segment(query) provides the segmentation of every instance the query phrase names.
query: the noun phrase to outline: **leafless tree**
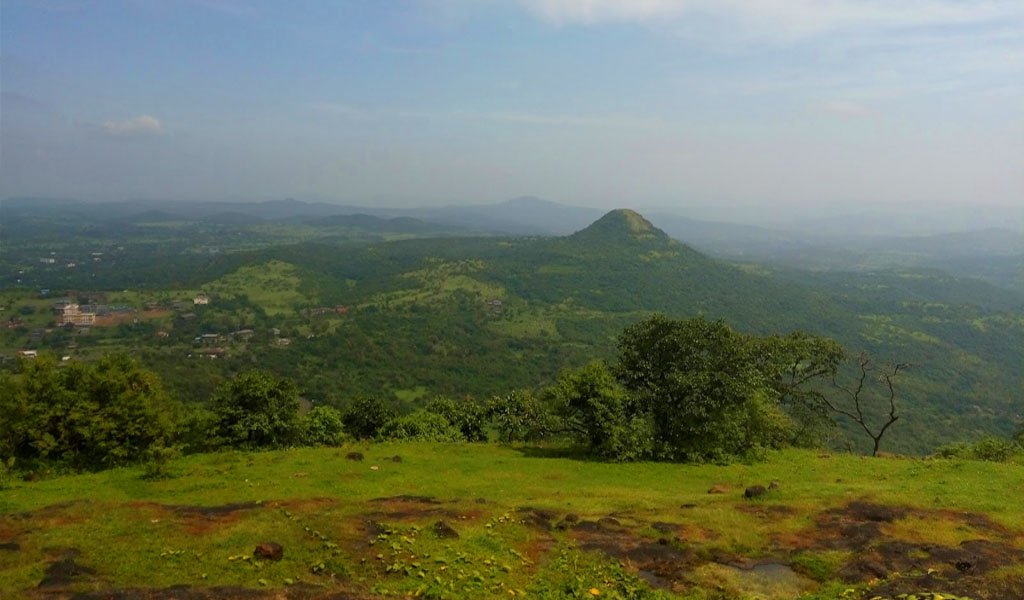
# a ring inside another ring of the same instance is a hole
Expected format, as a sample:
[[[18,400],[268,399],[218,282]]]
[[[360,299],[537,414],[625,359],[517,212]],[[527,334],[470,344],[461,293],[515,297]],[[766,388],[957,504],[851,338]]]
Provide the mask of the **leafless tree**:
[[[894,382],[900,372],[906,370],[910,365],[903,363],[897,363],[880,372],[866,353],[862,353],[857,360],[859,371],[855,386],[851,388],[838,383],[835,374],[832,380],[834,387],[840,391],[843,402],[838,402],[822,396],[825,403],[832,412],[846,416],[858,424],[873,441],[872,456],[877,456],[882,437],[900,417],[897,413],[895,398],[896,394]],[[885,387],[888,405],[888,413],[883,424],[874,429],[865,413],[865,405],[870,402],[865,396],[868,378],[878,372],[877,380]]]

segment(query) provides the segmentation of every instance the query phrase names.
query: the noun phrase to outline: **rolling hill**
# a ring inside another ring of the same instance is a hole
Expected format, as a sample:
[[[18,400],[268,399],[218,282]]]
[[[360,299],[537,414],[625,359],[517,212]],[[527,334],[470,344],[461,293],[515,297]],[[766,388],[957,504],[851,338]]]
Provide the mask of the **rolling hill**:
[[[948,441],[1008,432],[1020,415],[1021,350],[1024,346],[1024,297],[977,281],[929,271],[891,271],[855,274],[778,271],[717,261],[675,240],[634,211],[616,209],[570,236],[421,238],[364,244],[311,242],[218,254],[175,254],[83,273],[74,287],[119,290],[147,281],[133,298],[137,303],[213,290],[221,296],[190,320],[175,318],[100,340],[105,347],[130,349],[159,371],[180,395],[202,401],[222,375],[260,364],[301,381],[304,394],[315,401],[341,403],[363,394],[383,395],[411,404],[435,394],[487,396],[549,383],[561,369],[614,354],[616,335],[628,325],[656,311],[680,318],[698,315],[724,319],[742,331],[766,334],[803,330],[836,338],[853,354],[866,350],[882,361],[896,360],[914,365],[900,385],[902,419],[891,434],[892,448],[922,453]],[[229,333],[241,329],[255,330],[255,341],[230,346],[220,362],[182,361],[196,335]],[[158,344],[143,333],[160,327],[170,335]],[[275,272],[288,275],[263,282]]]

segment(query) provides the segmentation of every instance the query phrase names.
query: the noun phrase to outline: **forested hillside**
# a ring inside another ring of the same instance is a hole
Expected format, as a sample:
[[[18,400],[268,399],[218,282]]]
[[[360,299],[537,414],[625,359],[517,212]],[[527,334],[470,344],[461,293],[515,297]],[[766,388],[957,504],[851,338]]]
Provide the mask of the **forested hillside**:
[[[169,388],[186,399],[204,401],[220,378],[256,364],[301,381],[303,395],[311,401],[343,405],[360,395],[379,395],[410,406],[439,394],[484,398],[550,382],[561,369],[612,355],[619,331],[655,311],[679,318],[698,315],[723,319],[742,332],[769,334],[800,330],[837,339],[851,356],[868,351],[879,361],[911,364],[899,383],[901,420],[890,435],[894,449],[921,452],[950,441],[1009,431],[1021,411],[1020,348],[1024,347],[1024,298],[980,283],[928,271],[813,275],[796,271],[778,272],[715,261],[672,239],[631,210],[612,211],[584,230],[567,237],[413,239],[371,244],[305,243],[214,255],[179,254],[151,260],[121,259],[122,268],[95,268],[62,287],[111,291],[109,301],[166,306],[163,315],[112,328],[96,328],[87,336],[60,331],[47,336],[39,346],[85,355],[103,350],[129,349],[162,375]],[[30,328],[5,331],[5,346],[26,345]],[[204,334],[218,347],[217,360],[204,360]],[[210,305],[192,306],[190,298],[201,291],[212,296]],[[132,280],[149,282],[145,288],[130,288]],[[17,310],[16,296],[8,295],[8,306]],[[43,312],[48,302],[35,300]]]

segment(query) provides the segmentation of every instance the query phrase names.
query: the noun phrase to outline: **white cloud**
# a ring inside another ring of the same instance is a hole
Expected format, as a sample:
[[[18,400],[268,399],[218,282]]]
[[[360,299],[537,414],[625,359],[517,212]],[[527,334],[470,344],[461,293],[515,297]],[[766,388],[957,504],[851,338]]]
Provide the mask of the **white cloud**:
[[[162,124],[158,118],[148,115],[141,115],[122,120],[108,120],[103,124],[103,128],[108,134],[125,136],[136,135],[152,135],[162,133]]]
[[[629,22],[668,26],[686,17],[699,17],[720,24],[727,24],[741,35],[782,39],[796,39],[837,30],[862,28],[901,29],[935,26],[961,26],[1012,18],[1024,18],[1024,3],[1017,0],[691,0],[519,0],[525,8],[543,20],[558,25]]]

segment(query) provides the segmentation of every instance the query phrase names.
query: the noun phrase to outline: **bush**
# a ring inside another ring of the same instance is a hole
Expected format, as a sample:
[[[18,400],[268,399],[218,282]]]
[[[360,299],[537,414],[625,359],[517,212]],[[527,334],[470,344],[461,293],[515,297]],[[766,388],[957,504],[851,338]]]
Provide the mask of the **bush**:
[[[938,448],[934,455],[939,458],[951,459],[955,458],[996,462],[1005,462],[1023,449],[1013,441],[991,436],[982,439],[973,444],[959,443],[951,444]]]
[[[495,397],[489,407],[489,412],[498,430],[499,440],[505,443],[528,441],[538,441],[551,436],[560,429],[555,415],[533,395],[526,391],[514,391],[504,397]]]
[[[222,384],[213,397],[211,407],[216,416],[215,430],[219,442],[233,447],[248,449],[282,447],[294,442],[299,432],[298,410],[299,406],[297,388],[292,380],[284,378],[280,379],[268,372],[260,370],[252,370]]]
[[[423,410],[418,410],[410,414],[392,419],[380,429],[378,437],[383,440],[411,440],[441,442],[453,442],[465,440],[463,433],[441,415]]]
[[[12,456],[5,460],[0,460],[0,490],[3,490],[9,487],[14,477],[14,471],[15,457]]]
[[[974,444],[971,451],[972,458],[978,460],[996,462],[1005,462],[1019,450],[1019,447],[1011,441],[995,437],[986,437]]]
[[[317,406],[303,417],[302,428],[302,443],[311,446],[338,446],[345,442],[346,435],[344,429],[343,414],[338,410],[328,406]]]
[[[485,428],[487,417],[485,408],[470,399],[465,399],[458,401],[443,397],[437,397],[423,408],[428,412],[440,415],[459,430],[466,441],[474,442],[487,441],[487,435]]]
[[[971,453],[971,446],[962,442],[958,442],[939,447],[935,452],[935,457],[944,459],[969,458]]]
[[[347,433],[358,439],[372,439],[377,437],[382,427],[397,416],[394,410],[378,398],[360,398],[353,402],[343,413],[343,423]]]
[[[148,458],[143,467],[143,479],[152,480],[158,480],[171,478],[172,474],[169,468],[170,463],[181,455],[179,448],[171,447],[157,446],[149,449],[147,453]]]

